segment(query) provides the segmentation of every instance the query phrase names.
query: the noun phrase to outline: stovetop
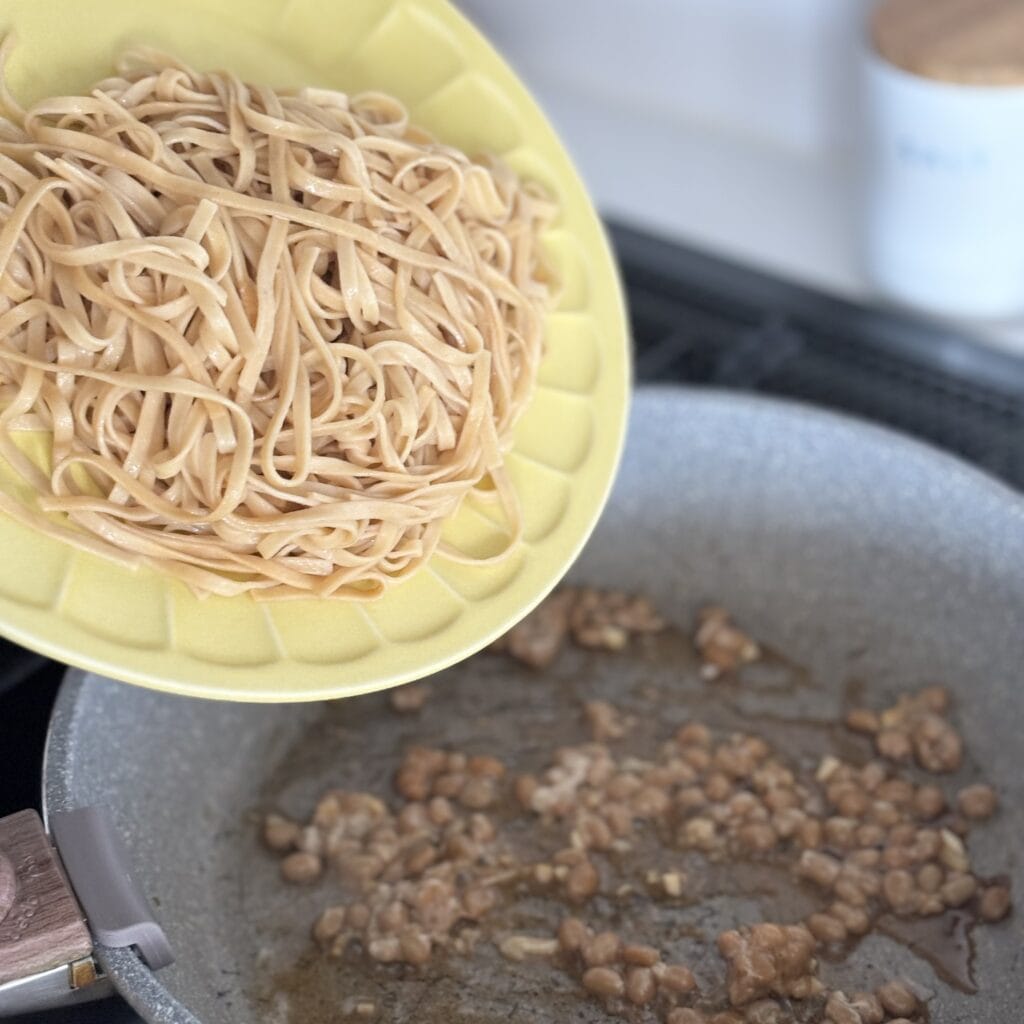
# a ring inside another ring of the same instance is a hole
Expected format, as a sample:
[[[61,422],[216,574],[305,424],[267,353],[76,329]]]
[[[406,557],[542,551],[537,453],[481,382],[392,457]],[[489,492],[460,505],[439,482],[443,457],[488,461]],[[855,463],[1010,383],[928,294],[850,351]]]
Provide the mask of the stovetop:
[[[680,382],[764,393],[812,403],[886,424],[955,453],[1024,490],[1024,361],[971,343],[954,329],[897,313],[840,301],[622,226],[611,225],[611,235],[619,257],[628,296],[636,350],[636,371],[639,382]],[[0,816],[39,803],[43,745],[49,714],[63,671],[61,666],[0,639]],[[72,1009],[19,1018],[24,1024],[139,1024],[128,1005],[116,999]]]

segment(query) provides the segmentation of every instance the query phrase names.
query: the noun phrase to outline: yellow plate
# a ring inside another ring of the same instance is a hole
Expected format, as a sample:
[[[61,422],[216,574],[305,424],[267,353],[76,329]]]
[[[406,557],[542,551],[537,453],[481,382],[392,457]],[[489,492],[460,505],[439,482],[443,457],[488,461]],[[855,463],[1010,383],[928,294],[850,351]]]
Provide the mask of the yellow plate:
[[[226,67],[245,78],[281,87],[315,84],[350,91],[376,88],[395,94],[410,107],[413,120],[464,151],[498,153],[520,174],[548,186],[561,203],[560,218],[543,239],[565,284],[560,302],[547,321],[547,350],[535,397],[520,423],[508,465],[524,507],[525,541],[497,566],[469,567],[436,556],[423,570],[370,604],[306,600],[261,605],[248,597],[196,599],[186,587],[149,570],[133,571],[75,550],[0,518],[0,631],[17,642],[63,661],[134,683],[184,694],[252,701],[306,700],[351,695],[424,676],[466,657],[495,638],[538,603],[564,573],[588,537],[607,496],[623,443],[630,380],[628,335],[620,287],[606,240],[583,187],[550,125],[509,68],[467,21],[444,0],[92,0],[5,0],[0,19],[19,36],[8,72],[13,93],[23,102],[84,89],[109,73],[116,53],[127,45],[145,43],[165,49],[201,68]],[[500,532],[485,508],[468,500],[446,529],[446,538],[465,550],[488,553],[500,542]],[[8,471],[0,474],[0,487],[17,491]]]

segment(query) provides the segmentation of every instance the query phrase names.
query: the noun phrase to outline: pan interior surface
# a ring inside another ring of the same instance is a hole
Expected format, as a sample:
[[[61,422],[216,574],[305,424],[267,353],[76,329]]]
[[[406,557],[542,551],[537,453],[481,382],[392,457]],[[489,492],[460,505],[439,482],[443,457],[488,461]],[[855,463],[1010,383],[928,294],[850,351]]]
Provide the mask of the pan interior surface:
[[[1024,505],[1007,489],[935,451],[866,425],[783,403],[659,388],[637,395],[623,469],[604,517],[573,573],[574,581],[648,593],[672,624],[688,631],[696,609],[710,600],[725,605],[756,636],[798,666],[801,684],[776,691],[737,685],[721,706],[709,706],[693,665],[680,653],[678,693],[671,690],[673,673],[609,657],[586,663],[571,659],[553,672],[551,684],[613,699],[646,672],[662,672],[670,693],[659,712],[667,728],[692,714],[725,723],[749,715],[751,731],[838,719],[853,687],[865,703],[880,708],[909,688],[939,681],[950,687],[969,758],[956,783],[986,778],[999,789],[1002,812],[970,841],[979,874],[1009,873],[1015,893],[1024,892],[1024,870],[1015,851],[1024,828],[1024,780],[1019,769],[1024,712],[1020,675],[1024,648]],[[302,999],[324,982],[324,964],[304,964],[310,923],[327,899],[319,889],[287,889],[278,882],[276,861],[258,846],[256,817],[273,805],[304,819],[319,793],[329,785],[385,791],[400,747],[455,736],[466,749],[530,756],[534,737],[522,731],[524,707],[550,681],[488,654],[439,675],[422,717],[394,715],[381,694],[331,704],[252,706],[174,698],[73,672],[58,702],[47,758],[46,801],[49,809],[103,802],[122,824],[139,875],[178,954],[177,964],[153,976],[130,952],[103,953],[119,988],[149,1021],[291,1024],[302,1005],[306,1024],[319,1024],[318,1009]],[[968,995],[901,943],[872,934],[844,964],[823,964],[822,977],[831,984],[864,987],[903,973],[932,990],[931,1019],[951,1023],[1017,1021],[1024,983],[1013,962],[1024,944],[1019,915],[1000,926],[973,931],[975,995]],[[514,1003],[522,1020],[611,1021],[598,1004],[583,1000],[570,980],[528,965],[510,965],[485,950],[449,985],[401,987],[389,1019],[445,1022],[505,1020]],[[715,902],[708,930],[758,918],[750,900],[723,897]]]

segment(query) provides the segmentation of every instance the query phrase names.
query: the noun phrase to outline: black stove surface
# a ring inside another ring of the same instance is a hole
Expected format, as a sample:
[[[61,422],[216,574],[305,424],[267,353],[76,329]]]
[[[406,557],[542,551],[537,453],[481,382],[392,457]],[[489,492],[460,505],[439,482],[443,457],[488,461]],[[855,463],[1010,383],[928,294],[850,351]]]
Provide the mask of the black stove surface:
[[[711,385],[796,399],[863,417],[906,432],[959,455],[1024,490],[1024,361],[975,345],[951,328],[891,312],[844,302],[615,224],[610,228],[627,290],[636,349],[637,380]],[[39,804],[42,755],[48,717],[63,671],[61,666],[0,639],[0,816]],[[81,1007],[19,1018],[23,1024],[135,1024],[139,1020],[122,1001],[114,999]]]

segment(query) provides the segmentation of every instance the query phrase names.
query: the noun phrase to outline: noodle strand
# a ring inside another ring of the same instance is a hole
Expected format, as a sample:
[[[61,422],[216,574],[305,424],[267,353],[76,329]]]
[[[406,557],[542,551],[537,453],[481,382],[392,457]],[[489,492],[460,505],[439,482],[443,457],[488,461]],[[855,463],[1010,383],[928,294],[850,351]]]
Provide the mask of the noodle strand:
[[[0,454],[35,496],[32,504],[0,492],[0,510],[50,536],[127,564],[146,564],[184,581],[199,594],[371,598],[424,564],[439,547],[443,525],[472,490],[500,504],[512,546],[522,529],[517,497],[503,468],[514,428],[534,389],[550,283],[538,240],[554,211],[551,203],[497,162],[476,162],[411,127],[400,103],[379,93],[352,97],[316,88],[287,93],[245,84],[227,72],[200,73],[150,50],[131,53],[87,96],[52,97],[22,111],[1,81],[11,39],[0,45]],[[52,435],[52,469],[44,472],[15,444],[16,433],[43,429]]]

